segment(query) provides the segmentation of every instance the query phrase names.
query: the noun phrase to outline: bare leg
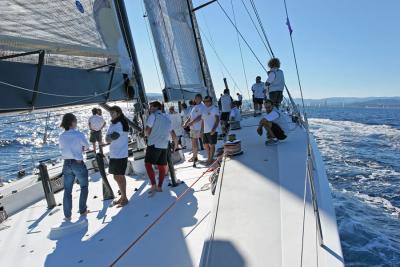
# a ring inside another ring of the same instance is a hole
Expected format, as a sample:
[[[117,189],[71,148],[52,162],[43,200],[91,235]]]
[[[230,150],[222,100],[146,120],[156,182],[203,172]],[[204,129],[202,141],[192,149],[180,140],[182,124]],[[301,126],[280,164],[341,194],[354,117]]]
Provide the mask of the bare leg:
[[[210,146],[209,161],[210,165],[212,163],[215,151],[215,145],[213,144],[208,145]]]
[[[128,201],[126,193],[126,179],[124,175],[114,175],[114,178],[118,185],[121,193],[121,197],[118,201],[120,205],[121,206],[122,206],[126,205]]]
[[[208,157],[208,159],[207,164],[210,160],[210,145],[208,144],[204,144],[205,148],[207,151]]]
[[[94,142],[92,143],[93,147],[93,150],[96,155],[96,142]]]
[[[101,140],[99,143],[99,150],[101,154],[105,154],[103,152],[103,146],[102,148],[103,143]]]
[[[198,148],[197,139],[199,138],[192,138],[192,146],[193,158],[196,159],[197,159],[198,153]]]

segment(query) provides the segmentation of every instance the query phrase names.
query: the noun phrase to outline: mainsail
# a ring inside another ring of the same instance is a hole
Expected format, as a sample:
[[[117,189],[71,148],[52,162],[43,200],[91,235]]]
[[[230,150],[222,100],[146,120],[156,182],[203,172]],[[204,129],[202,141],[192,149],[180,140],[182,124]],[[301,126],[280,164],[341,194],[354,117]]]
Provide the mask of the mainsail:
[[[29,109],[49,108],[59,106],[102,102],[132,98],[136,94],[145,101],[143,84],[130,31],[125,8],[123,0],[82,0],[78,1],[44,0],[13,0],[15,1],[0,1],[0,94],[9,96],[0,100],[0,112],[6,112]],[[134,92],[128,92],[133,88]]]
[[[164,97],[168,101],[191,99],[195,94],[210,95],[215,97],[215,95],[203,49],[198,29],[195,15],[192,11],[192,4],[191,0],[145,0],[146,10],[150,25],[160,65],[165,82]]]

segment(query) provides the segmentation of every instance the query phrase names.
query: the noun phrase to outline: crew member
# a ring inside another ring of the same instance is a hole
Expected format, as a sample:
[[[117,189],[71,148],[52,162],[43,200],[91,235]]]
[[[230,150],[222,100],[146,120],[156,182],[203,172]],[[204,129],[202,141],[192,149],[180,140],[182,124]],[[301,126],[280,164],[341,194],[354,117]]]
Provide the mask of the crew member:
[[[92,116],[90,117],[88,122],[90,131],[90,135],[89,140],[92,144],[94,153],[96,153],[96,143],[99,143],[99,150],[101,154],[103,154],[102,143],[103,145],[102,136],[102,129],[105,127],[106,123],[102,116],[101,115],[101,109],[96,108],[92,108]]]
[[[266,91],[265,84],[261,81],[261,77],[257,75],[256,79],[256,83],[252,85],[252,87],[251,89],[253,93],[254,113],[254,117],[261,113],[262,106],[265,98]]]
[[[177,145],[176,135],[172,127],[171,121],[167,115],[162,113],[161,110],[162,106],[160,102],[155,101],[150,104],[150,110],[151,114],[148,119],[146,125],[146,134],[148,137],[148,146],[146,150],[145,161],[145,167],[151,183],[151,188],[149,192],[152,196],[156,192],[162,192],[162,186],[167,170],[167,157],[169,142],[169,138],[171,135],[176,149]],[[155,175],[152,165],[157,165],[159,173],[159,177],[158,184],[156,184]]]
[[[63,208],[65,219],[67,221],[71,220],[72,200],[72,191],[75,178],[79,181],[80,188],[79,209],[79,213],[83,216],[88,213],[87,205],[88,191],[88,171],[83,161],[83,151],[89,149],[89,144],[84,134],[77,130],[77,118],[71,113],[66,113],[62,119],[61,126],[65,131],[59,136],[59,147],[61,151],[61,155],[64,160],[63,169],[62,171],[64,180],[64,187]]]
[[[219,115],[219,111],[217,107],[213,105],[212,101],[212,97],[206,96],[203,101],[205,106],[203,110],[202,116],[202,120],[203,142],[205,147],[208,153],[208,159],[206,165],[212,164],[215,151],[215,146],[217,142],[217,137],[218,135],[217,130],[220,120]]]
[[[223,135],[226,136],[227,132],[228,134],[229,126],[229,116],[231,111],[233,100],[231,96],[230,97],[230,93],[229,89],[225,89],[224,92],[225,93],[221,96],[219,101],[221,105],[221,117],[220,117]]]
[[[128,200],[126,192],[126,181],[125,174],[127,166],[128,160],[128,137],[129,127],[128,122],[121,109],[119,106],[112,106],[109,110],[112,119],[106,137],[106,142],[110,144],[110,148],[109,155],[110,159],[109,166],[109,173],[113,174],[114,178],[118,185],[121,194],[121,198],[112,203],[118,207],[122,207],[128,204]]]
[[[278,58],[273,58],[269,60],[268,65],[270,69],[268,73],[268,78],[265,84],[268,88],[269,96],[269,98],[273,103],[276,108],[280,108],[279,107],[283,99],[283,92],[285,85],[284,73],[283,72],[280,68],[280,62]]]
[[[257,133],[261,136],[263,132],[263,127],[267,132],[267,139],[266,144],[271,144],[276,143],[280,140],[284,140],[287,137],[284,131],[287,123],[285,119],[275,106],[271,100],[266,100],[265,107],[267,114],[260,120],[259,125],[257,129]]]

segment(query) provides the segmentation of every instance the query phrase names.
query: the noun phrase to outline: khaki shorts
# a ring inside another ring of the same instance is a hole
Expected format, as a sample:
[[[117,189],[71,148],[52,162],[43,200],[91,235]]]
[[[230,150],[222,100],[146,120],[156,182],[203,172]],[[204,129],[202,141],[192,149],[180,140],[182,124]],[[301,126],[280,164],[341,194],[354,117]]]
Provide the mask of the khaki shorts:
[[[193,130],[192,128],[190,131],[190,137],[193,138],[200,138],[201,134],[199,133],[202,131],[198,130]]]

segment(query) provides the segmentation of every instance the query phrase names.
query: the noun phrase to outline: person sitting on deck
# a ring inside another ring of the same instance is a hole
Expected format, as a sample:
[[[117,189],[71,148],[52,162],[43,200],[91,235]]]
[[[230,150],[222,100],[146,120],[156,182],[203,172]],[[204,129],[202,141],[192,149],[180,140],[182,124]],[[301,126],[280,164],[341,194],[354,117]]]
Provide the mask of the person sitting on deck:
[[[87,205],[88,191],[88,171],[84,162],[82,152],[85,150],[89,149],[89,144],[84,134],[77,130],[76,131],[77,123],[77,118],[71,113],[67,113],[62,117],[61,127],[66,130],[59,136],[59,149],[60,147],[62,157],[64,161],[62,172],[64,179],[64,187],[63,208],[65,219],[67,221],[71,220],[72,200],[72,191],[75,178],[78,179],[80,187],[79,212],[82,217],[88,213]]]
[[[261,81],[261,77],[257,75],[256,79],[256,83],[252,85],[252,87],[251,89],[253,93],[254,113],[254,117],[255,117],[262,112],[262,105],[264,101],[266,92],[265,84]]]
[[[230,93],[229,89],[224,89],[224,94],[220,97],[219,101],[221,105],[221,115],[220,117],[222,129],[222,133],[225,137],[227,135],[229,128],[229,118],[232,107],[233,100],[230,94]]]
[[[191,110],[188,120],[184,123],[184,127],[190,127],[190,136],[192,140],[192,149],[193,157],[188,161],[190,162],[194,162],[198,161],[198,140],[201,136],[200,132],[201,130],[201,116],[204,108],[204,104],[202,102],[202,95],[198,93],[195,97],[195,105]]]
[[[145,167],[151,183],[151,188],[149,192],[152,196],[156,192],[162,192],[162,187],[163,181],[167,172],[167,160],[169,145],[169,136],[171,135],[176,149],[177,145],[176,134],[172,128],[172,124],[170,119],[167,115],[162,113],[161,110],[162,106],[160,102],[155,101],[150,104],[150,110],[151,114],[148,119],[146,125],[146,134],[148,137],[148,145],[145,156]],[[155,174],[152,165],[157,165],[159,173],[159,180],[156,186]]]
[[[285,123],[285,119],[280,113],[274,106],[272,100],[266,100],[265,107],[267,114],[260,120],[259,125],[257,129],[257,133],[261,136],[263,132],[263,128],[265,128],[267,132],[267,139],[266,144],[272,144],[278,142],[278,140],[283,140],[287,137],[283,129]]]
[[[102,116],[101,115],[101,109],[96,108],[92,108],[92,116],[90,117],[88,122],[90,131],[90,135],[89,139],[93,146],[93,150],[95,154],[96,152],[96,142],[100,143],[99,144],[99,150],[101,154],[103,154],[102,143],[103,145],[102,136],[102,129],[105,127],[106,123]]]
[[[202,122],[203,142],[206,149],[208,153],[208,159],[206,165],[210,165],[212,164],[215,151],[215,146],[217,142],[217,135],[218,137],[217,129],[219,125],[220,118],[219,115],[219,111],[217,107],[213,105],[212,101],[212,97],[206,96],[204,99],[205,108],[203,109],[202,118]]]
[[[109,110],[112,119],[106,137],[106,142],[110,144],[110,148],[109,155],[110,159],[109,166],[109,173],[114,175],[114,178],[118,185],[121,194],[121,198],[112,203],[118,207],[122,207],[128,204],[128,199],[126,193],[126,181],[125,174],[127,166],[128,160],[128,137],[129,127],[128,122],[122,111],[120,107],[116,106],[112,106]]]
[[[239,109],[239,105],[238,101],[234,101],[232,105],[232,109],[230,113],[230,117],[229,121],[230,125],[230,129],[233,130],[240,129],[241,114]]]
[[[265,84],[268,88],[269,96],[269,98],[273,103],[276,108],[280,108],[279,107],[283,99],[283,92],[285,85],[285,81],[283,71],[279,69],[280,67],[280,62],[278,58],[273,58],[269,60],[268,65],[270,69],[270,71],[268,71],[268,78]]]

